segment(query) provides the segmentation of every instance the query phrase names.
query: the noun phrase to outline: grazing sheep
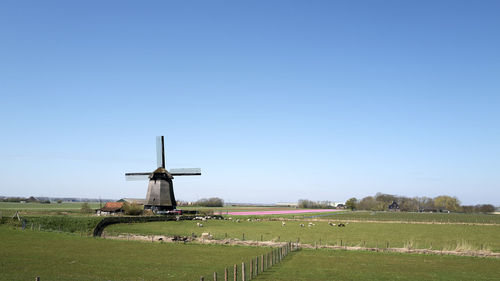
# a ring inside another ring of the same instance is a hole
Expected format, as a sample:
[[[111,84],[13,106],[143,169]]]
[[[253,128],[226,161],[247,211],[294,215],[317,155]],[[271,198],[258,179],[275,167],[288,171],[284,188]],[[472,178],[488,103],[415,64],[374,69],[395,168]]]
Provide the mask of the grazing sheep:
[[[300,225],[301,227],[305,227],[305,225],[301,223]]]
[[[197,223],[198,228],[199,227],[203,227],[203,224],[201,223]]]
[[[282,222],[282,227],[283,227],[287,224],[285,222]]]
[[[240,219],[236,219],[236,221],[234,222],[239,223],[240,221]]]
[[[246,220],[250,222],[251,220],[252,219],[248,219]]]
[[[341,223],[340,224],[339,222],[338,227],[345,227],[345,224]]]

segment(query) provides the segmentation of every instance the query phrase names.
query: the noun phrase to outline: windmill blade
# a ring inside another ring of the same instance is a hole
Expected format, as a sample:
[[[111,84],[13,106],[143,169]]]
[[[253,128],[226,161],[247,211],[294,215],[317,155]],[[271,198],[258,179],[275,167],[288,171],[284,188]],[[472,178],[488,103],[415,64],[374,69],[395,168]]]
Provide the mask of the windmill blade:
[[[157,167],[161,167],[165,168],[165,159],[164,140],[164,136],[157,136],[156,141],[157,162]]]
[[[129,181],[148,180],[151,174],[152,173],[126,173],[125,176],[127,181]]]
[[[199,168],[173,168],[175,169],[170,169],[169,172],[172,176],[184,176],[197,175],[201,175],[201,169]]]

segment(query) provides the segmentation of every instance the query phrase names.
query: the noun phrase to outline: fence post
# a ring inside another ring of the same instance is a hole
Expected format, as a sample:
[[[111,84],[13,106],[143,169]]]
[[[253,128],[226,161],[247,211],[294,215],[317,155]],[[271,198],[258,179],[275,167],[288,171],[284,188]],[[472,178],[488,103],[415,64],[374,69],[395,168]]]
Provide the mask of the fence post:
[[[249,266],[249,280],[251,280],[253,276],[253,258],[251,258]]]
[[[226,266],[224,273],[224,281],[228,281],[228,269]]]
[[[245,276],[246,278],[245,273],[245,264],[246,263],[242,262],[242,268],[241,272],[242,270],[242,276],[241,274],[242,278],[242,281],[245,281],[246,280]]]
[[[261,273],[264,272],[264,255],[261,255]]]
[[[233,273],[234,277],[234,281],[237,281],[237,278],[238,274],[237,276],[238,270],[237,266],[238,265],[234,264],[234,268]]]
[[[214,281],[217,281],[217,272],[215,272],[213,273]]]

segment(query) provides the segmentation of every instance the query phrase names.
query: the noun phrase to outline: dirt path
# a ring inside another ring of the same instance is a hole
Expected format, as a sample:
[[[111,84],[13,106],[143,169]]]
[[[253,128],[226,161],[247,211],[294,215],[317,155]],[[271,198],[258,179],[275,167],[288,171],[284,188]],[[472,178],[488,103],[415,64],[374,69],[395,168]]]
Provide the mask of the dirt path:
[[[283,246],[286,242],[264,241],[255,241],[247,240],[243,241],[238,239],[228,239],[218,240],[212,239],[184,237],[187,241],[174,241],[176,238],[162,235],[150,235],[122,234],[115,236],[110,236],[106,235],[102,238],[109,239],[139,241],[158,243],[189,243],[206,244],[229,245],[254,246],[263,247],[276,247]],[[299,243],[299,248],[318,249],[329,249],[336,250],[359,251],[382,252],[408,253],[429,254],[462,256],[487,257],[500,258],[500,253],[495,253],[485,250],[461,251],[448,251],[442,250],[422,249],[400,248],[375,248],[356,246],[341,246],[321,245],[321,246],[309,244]],[[297,245],[295,242],[293,245]]]

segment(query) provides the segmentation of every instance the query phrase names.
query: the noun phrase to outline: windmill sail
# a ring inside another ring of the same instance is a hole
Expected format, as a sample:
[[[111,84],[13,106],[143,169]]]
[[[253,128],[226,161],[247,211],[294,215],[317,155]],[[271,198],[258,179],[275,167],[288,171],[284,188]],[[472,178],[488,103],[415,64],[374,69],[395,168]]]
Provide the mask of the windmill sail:
[[[146,180],[150,178],[151,173],[126,173],[125,176],[127,181],[131,181]]]
[[[201,175],[201,169],[199,168],[173,168],[175,169],[170,169],[169,171],[172,176],[180,176],[197,175]]]
[[[164,136],[157,136],[156,141],[157,162],[157,167],[161,167],[165,168],[165,159],[164,140]]]

